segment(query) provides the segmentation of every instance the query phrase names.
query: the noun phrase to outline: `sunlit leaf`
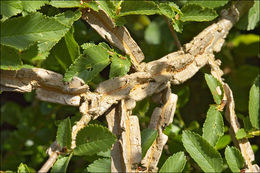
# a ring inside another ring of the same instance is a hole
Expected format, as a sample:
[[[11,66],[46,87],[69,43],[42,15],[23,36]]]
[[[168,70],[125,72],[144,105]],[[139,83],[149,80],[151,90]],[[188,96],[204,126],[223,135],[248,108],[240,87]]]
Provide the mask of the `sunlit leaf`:
[[[221,172],[223,167],[223,161],[219,152],[204,139],[200,136],[199,135],[187,130],[186,129],[183,133],[182,137],[182,141],[185,148],[190,155],[200,167],[204,172]]]
[[[110,68],[109,78],[117,77],[125,75],[130,69],[131,64],[130,60],[126,57],[125,57],[118,55],[114,54],[111,59],[112,62]]]
[[[209,109],[207,113],[207,117],[203,126],[203,138],[207,140],[210,145],[215,146],[220,137],[223,136],[224,132],[224,123],[223,118],[221,114],[216,108],[216,106],[212,105]]]
[[[206,8],[199,5],[190,4],[183,6],[181,10],[183,14],[182,16],[181,14],[180,20],[184,22],[189,21],[195,21],[199,22],[206,21],[210,21],[214,19],[218,16],[216,12],[212,9]]]
[[[50,5],[51,5],[58,8],[69,8],[78,7],[82,7],[82,4],[80,4],[80,0],[50,0]]]
[[[260,127],[260,104],[259,102],[260,98],[259,94],[260,96],[259,84],[260,80],[259,79],[259,74],[255,81],[253,85],[250,90],[249,99],[249,115],[250,121],[253,127],[256,127],[254,128],[259,129]]]
[[[5,1],[1,1],[1,12],[0,12],[2,16],[2,21],[8,19],[8,18],[17,14],[21,12],[22,12],[23,8],[22,3],[21,5],[21,0],[3,0]]]
[[[21,173],[30,173],[33,171],[30,171],[30,170],[26,164],[21,163],[18,168],[18,171],[16,172]]]
[[[228,3],[228,0],[222,0],[218,1],[214,0],[205,0],[201,1],[197,0],[189,0],[188,3],[189,4],[194,4],[209,8],[211,8],[211,9],[223,6]]]
[[[254,43],[260,42],[260,36],[255,34],[241,34],[239,35],[232,40],[232,42],[233,46],[237,47],[238,46],[241,44],[245,44],[248,45]]]
[[[90,82],[97,75],[110,63],[109,55],[107,51],[109,51],[103,47],[103,46],[99,44],[100,45],[92,45],[87,47],[84,51],[83,55],[79,56],[74,62],[68,69],[66,72],[64,77],[65,81],[69,81],[74,77],[72,76],[77,76],[81,78],[86,82]]]
[[[64,156],[59,157],[53,166],[51,170],[51,173],[62,172],[66,172],[67,170],[68,165],[72,156],[72,154],[71,154],[68,156],[62,157]]]
[[[242,17],[239,21],[236,26],[240,29],[247,30],[251,30],[255,29],[255,28],[259,22],[260,18],[260,1],[258,0],[254,0],[254,5],[249,9],[248,13],[243,16]]]
[[[228,145],[230,144],[231,140],[231,139],[230,135],[224,135],[221,137],[220,138],[215,146],[216,149],[219,150],[224,148]]]
[[[99,125],[94,125],[92,124],[87,126],[78,132],[76,140],[76,146],[77,146],[74,150],[74,154],[77,155],[92,155],[97,153],[101,151],[105,151],[111,148],[113,143],[115,142],[116,138],[108,129],[104,127]]]
[[[23,7],[23,10],[27,12],[35,12],[40,9],[40,8],[46,4],[50,3],[49,2],[48,0],[40,0],[42,1],[36,0],[32,0],[28,1],[22,0],[21,3]]]
[[[2,23],[1,28],[1,43],[8,46],[13,47],[17,49],[24,50],[28,48],[35,43],[39,43],[39,48],[41,52],[49,50],[63,37],[70,28],[72,23],[80,17],[80,12],[73,12],[69,11],[59,15],[59,17],[49,17],[45,16],[40,13],[36,12],[29,15],[15,18],[8,20]],[[67,20],[63,20],[62,16],[67,16]],[[59,21],[60,18],[63,21]],[[19,30],[16,29],[19,28]]]
[[[182,172],[185,166],[187,161],[185,156],[184,153],[185,152],[180,152],[176,153],[168,158],[165,162],[161,168],[159,172],[161,173],[168,172]]]
[[[231,147],[227,146],[225,150],[225,157],[227,161],[228,165],[232,172],[240,172],[240,168],[241,170],[244,166],[244,159],[242,155],[238,149],[234,147]]]
[[[236,133],[236,138],[238,139],[242,139],[247,137],[247,134],[243,128],[239,129]]]
[[[92,173],[101,172],[111,172],[111,159],[109,158],[104,158],[96,160],[86,168],[87,171]]]
[[[207,74],[205,74],[205,79],[210,90],[214,99],[214,100],[217,104],[221,104],[222,99],[224,94],[224,91],[222,86],[220,82],[215,78],[211,75]]]

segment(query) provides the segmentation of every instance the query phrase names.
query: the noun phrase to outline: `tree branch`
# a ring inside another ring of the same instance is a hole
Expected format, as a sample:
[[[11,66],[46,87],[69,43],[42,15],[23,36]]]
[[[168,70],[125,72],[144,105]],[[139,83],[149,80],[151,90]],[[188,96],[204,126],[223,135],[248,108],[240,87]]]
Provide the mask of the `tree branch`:
[[[223,72],[219,67],[221,63],[219,60],[215,61],[214,58],[209,58],[209,63],[211,67],[211,73],[222,85],[224,89],[224,93],[223,102],[226,103],[227,107],[226,109],[225,116],[228,122],[230,123],[231,127],[230,134],[235,145],[238,144],[238,146],[246,163],[247,171],[252,172],[259,172],[260,170],[258,164],[252,165],[252,163],[255,159],[254,153],[251,146],[250,142],[245,138],[246,139],[237,140],[235,136],[235,135],[240,128],[240,125],[237,119],[237,117],[235,111],[235,103],[233,97],[232,91],[228,85],[229,84],[224,83],[222,79]],[[223,109],[224,105],[223,106],[221,109]]]
[[[61,149],[57,143],[56,140],[55,143],[54,141],[48,149],[47,148],[47,152],[49,156],[49,158],[48,159],[42,167],[38,172],[39,173],[47,173],[54,164],[56,161],[58,157],[61,150]]]
[[[152,145],[148,150],[145,156],[141,162],[143,166],[147,168],[147,172],[157,172],[157,165],[159,161],[159,159],[162,153],[163,148],[166,143],[168,139],[168,137],[163,133],[163,129],[168,125],[172,123],[177,102],[177,95],[176,95],[172,93],[171,92],[170,84],[168,84],[166,89],[163,91],[160,99],[163,105],[160,107],[156,107],[153,112],[152,115],[150,122],[149,127],[158,131],[158,136]]]
[[[12,71],[2,70],[0,72],[1,77],[0,86],[1,91],[29,92],[33,91],[35,88],[37,96],[40,100],[52,102],[62,104],[74,106],[79,106],[80,102],[80,94],[87,92],[89,88],[84,82],[83,80],[77,77],[73,77],[72,82],[64,82],[62,75],[51,71],[39,68],[32,68],[30,69],[21,69],[16,71]]]
[[[114,145],[111,152],[111,172],[131,172],[135,171],[142,158],[141,145],[141,139],[139,123],[138,117],[131,115],[131,108],[133,108],[131,100],[121,100],[117,106],[108,113],[107,117],[108,127],[110,131],[116,135],[118,139]]]
[[[144,59],[144,55],[142,51],[134,40],[130,35],[126,27],[122,26],[118,27],[116,27],[112,19],[101,9],[97,12],[94,11],[89,9],[83,9],[82,12],[83,13],[82,18],[93,28],[100,34],[100,36],[107,40],[113,45],[120,49],[122,51],[129,55],[133,66],[136,71],[141,71],[140,62]]]

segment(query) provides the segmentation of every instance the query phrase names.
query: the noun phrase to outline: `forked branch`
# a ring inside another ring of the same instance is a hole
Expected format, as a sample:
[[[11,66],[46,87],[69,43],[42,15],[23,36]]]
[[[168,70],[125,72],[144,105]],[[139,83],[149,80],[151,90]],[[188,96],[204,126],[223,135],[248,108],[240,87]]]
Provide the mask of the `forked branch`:
[[[162,128],[172,122],[173,115],[178,97],[170,92],[169,83],[174,84],[181,84],[193,76],[201,68],[208,63],[210,59],[214,59],[214,52],[219,52],[229,31],[242,13],[246,12],[250,7],[249,3],[239,1],[236,5],[229,9],[222,12],[222,16],[218,22],[211,25],[205,29],[189,43],[183,46],[183,50],[171,53],[157,60],[147,63],[140,64],[144,57],[141,50],[131,36],[125,27],[116,27],[113,22],[104,11],[95,12],[90,10],[84,9],[82,18],[88,22],[101,36],[130,56],[133,66],[137,72],[105,81],[100,84],[94,92],[89,91],[88,87],[81,79],[74,77],[72,81],[68,83],[63,82],[62,75],[46,70],[37,68],[29,69],[21,69],[17,71],[9,71],[1,70],[1,91],[30,92],[35,89],[37,96],[40,100],[75,106],[81,106],[80,110],[83,115],[82,119],[73,128],[73,134],[72,147],[75,147],[75,140],[77,132],[88,123],[89,119],[94,119],[102,115],[111,108],[112,105],[119,103],[115,110],[119,109],[120,115],[113,113],[107,116],[110,130],[117,134],[120,139],[114,146],[111,155],[121,152],[120,159],[124,161],[119,170],[131,171],[135,163],[133,159],[140,161],[140,138],[133,143],[129,142],[135,137],[139,138],[140,130],[136,125],[138,121],[137,117],[131,116],[131,109],[126,106],[126,100],[130,101],[134,106],[136,101],[141,100],[148,96],[162,92],[166,95],[162,107],[155,109],[151,120],[150,127],[158,130],[159,134],[154,144],[148,151],[142,162],[149,170],[156,170],[157,163],[163,147],[167,140],[167,136],[162,133]],[[229,87],[225,87],[230,113],[234,110],[232,98],[232,93],[227,88]],[[247,164],[250,171],[255,169],[250,164],[254,159],[249,157]],[[130,128],[137,129],[136,136],[131,136],[130,132]],[[46,171],[53,165],[48,162],[43,166]],[[250,156],[249,148],[242,151]],[[57,159],[56,155],[50,157]],[[236,133],[235,125],[232,126]],[[116,119],[120,116],[120,121]],[[132,148],[136,148],[135,152]],[[111,162],[117,162],[116,160]]]

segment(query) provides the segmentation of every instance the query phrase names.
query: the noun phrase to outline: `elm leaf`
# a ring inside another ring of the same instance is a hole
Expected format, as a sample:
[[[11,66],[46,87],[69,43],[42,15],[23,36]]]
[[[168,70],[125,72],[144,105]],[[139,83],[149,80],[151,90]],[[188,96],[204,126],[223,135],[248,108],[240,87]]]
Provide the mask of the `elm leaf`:
[[[94,162],[89,165],[88,166],[86,169],[87,171],[92,173],[93,171],[93,173],[100,172],[111,172],[111,159],[109,158],[104,158],[96,160]]]
[[[208,86],[212,94],[214,100],[217,104],[221,104],[222,98],[223,100],[224,92],[223,88],[220,82],[215,78],[211,75],[207,74],[205,74],[205,79]]]
[[[101,151],[106,151],[111,148],[116,139],[115,135],[110,132],[107,128],[100,125],[98,125],[90,124],[79,131],[76,138],[76,147],[73,152],[74,154],[79,156],[84,155],[92,155],[100,152]]]
[[[51,170],[51,173],[64,172],[66,172],[68,165],[72,156],[72,154],[68,155],[70,156],[65,156],[65,157],[63,156],[59,157],[53,166]]]
[[[69,117],[60,122],[59,126],[58,124],[57,137],[56,135],[57,142],[60,146],[61,148],[65,147],[70,148],[72,139],[71,134],[72,130],[71,129],[71,122]]]
[[[158,134],[157,130],[152,129],[150,128],[146,128],[148,129],[144,129],[141,133],[141,140],[142,152],[142,156],[143,158],[150,147],[156,139],[158,135]]]
[[[216,108],[213,104],[209,109],[207,113],[207,117],[203,126],[203,138],[207,140],[212,146],[215,146],[220,137],[224,135],[224,123],[223,118],[221,114]]]
[[[250,90],[249,97],[249,115],[250,121],[253,127],[256,127],[254,128],[259,129],[260,127],[260,105],[259,101],[260,97],[259,94],[260,96],[259,84],[260,80],[259,79],[259,74],[255,81]]]
[[[184,22],[189,21],[195,21],[199,22],[206,21],[210,21],[214,19],[218,16],[215,10],[203,7],[199,5],[191,4],[187,4],[182,7],[181,10],[183,14],[182,16],[181,14],[180,20]]]
[[[176,153],[168,158],[165,162],[161,168],[159,172],[161,173],[168,172],[182,172],[185,166],[187,161],[185,156],[184,153],[185,152],[180,152]]]
[[[240,168],[241,170],[244,166],[244,159],[242,155],[238,149],[234,147],[231,147],[227,146],[225,150],[225,157],[227,161],[228,165],[232,172],[240,172]]]
[[[219,152],[212,146],[203,138],[199,135],[192,132],[188,130],[183,131],[182,140],[184,146],[186,150],[204,172],[221,172],[223,168],[223,161],[221,156]]]

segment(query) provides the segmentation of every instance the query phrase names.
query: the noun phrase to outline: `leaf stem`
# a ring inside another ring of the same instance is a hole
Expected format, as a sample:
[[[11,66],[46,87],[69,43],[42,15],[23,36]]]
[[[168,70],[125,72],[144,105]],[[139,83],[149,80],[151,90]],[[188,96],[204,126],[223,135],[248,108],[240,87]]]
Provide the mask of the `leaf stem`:
[[[174,39],[174,43],[180,51],[181,49],[182,51],[182,47],[177,35],[173,27],[166,16],[164,16],[164,20],[165,19],[170,30]]]

